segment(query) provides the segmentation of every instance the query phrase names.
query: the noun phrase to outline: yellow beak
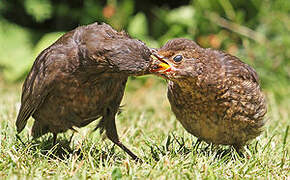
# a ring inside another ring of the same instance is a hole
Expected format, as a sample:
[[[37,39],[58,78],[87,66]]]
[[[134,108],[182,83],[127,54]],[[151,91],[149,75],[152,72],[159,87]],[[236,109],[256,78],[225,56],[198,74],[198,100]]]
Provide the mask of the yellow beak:
[[[153,54],[153,59],[154,57],[157,61],[157,63],[155,64],[153,64],[152,68],[149,70],[152,72],[166,72],[170,71],[171,67],[164,59],[157,54]]]

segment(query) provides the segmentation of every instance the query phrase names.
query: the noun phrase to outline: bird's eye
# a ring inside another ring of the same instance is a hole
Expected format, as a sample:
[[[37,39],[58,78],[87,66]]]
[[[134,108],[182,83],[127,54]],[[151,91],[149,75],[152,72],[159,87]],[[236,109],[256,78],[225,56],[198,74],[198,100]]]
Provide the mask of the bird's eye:
[[[177,55],[172,59],[176,62],[180,62],[183,58],[183,56],[181,55]]]

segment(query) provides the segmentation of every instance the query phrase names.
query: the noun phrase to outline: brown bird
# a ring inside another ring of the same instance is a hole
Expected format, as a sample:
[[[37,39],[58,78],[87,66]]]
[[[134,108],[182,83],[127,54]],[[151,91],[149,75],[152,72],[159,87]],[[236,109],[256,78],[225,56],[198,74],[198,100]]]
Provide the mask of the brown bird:
[[[35,139],[49,132],[53,133],[55,143],[58,132],[59,134],[75,127],[82,127],[101,117],[102,117],[95,129],[100,128],[102,133],[104,129],[108,138],[125,151],[134,159],[139,159],[134,154],[119,141],[115,123],[115,116],[118,111],[123,95],[128,76],[135,75],[143,75],[148,68],[152,59],[150,50],[145,44],[138,40],[132,39],[125,33],[116,31],[106,24],[95,24],[79,27],[65,34],[49,47],[41,52],[36,59],[24,83],[22,91],[21,106],[18,115],[16,123],[18,134],[22,131],[26,125],[28,119],[31,115],[35,120],[32,129],[32,135]]]
[[[209,143],[225,145],[232,145],[238,150],[248,142],[258,136],[262,132],[261,128],[264,124],[263,118],[267,110],[266,107],[265,98],[260,89],[257,74],[254,69],[240,60],[236,57],[221,51],[210,49],[205,49],[197,45],[194,41],[181,38],[177,38],[169,41],[154,54],[159,60],[155,60],[152,64],[150,71],[169,80],[168,83],[168,98],[170,102],[172,110],[185,129],[196,137]]]

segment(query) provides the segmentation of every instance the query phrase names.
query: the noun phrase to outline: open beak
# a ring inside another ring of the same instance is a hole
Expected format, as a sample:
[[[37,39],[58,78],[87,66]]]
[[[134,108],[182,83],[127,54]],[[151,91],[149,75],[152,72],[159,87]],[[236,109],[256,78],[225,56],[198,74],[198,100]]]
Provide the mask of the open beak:
[[[152,53],[153,58],[154,60],[154,58],[158,60],[156,61],[155,62],[150,69],[150,72],[156,72],[163,73],[171,71],[171,66],[168,64],[163,56],[161,56],[155,52]]]

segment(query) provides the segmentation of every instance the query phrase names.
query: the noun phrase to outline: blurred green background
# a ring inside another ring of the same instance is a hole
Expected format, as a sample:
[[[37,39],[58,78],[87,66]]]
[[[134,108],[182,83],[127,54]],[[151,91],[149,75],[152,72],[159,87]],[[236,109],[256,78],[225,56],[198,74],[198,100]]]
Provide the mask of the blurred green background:
[[[163,0],[157,1],[150,0],[146,1],[122,0],[49,0],[0,0],[0,81],[5,84],[11,84],[23,81],[38,53],[48,46],[64,33],[78,26],[97,22],[106,22],[118,30],[126,30],[131,36],[146,42],[149,47],[161,47],[167,40],[177,37],[185,37],[197,41],[201,46],[221,49],[237,56],[255,68],[260,76],[262,85],[267,91],[272,91],[278,101],[283,100],[284,97],[289,96],[290,80],[290,32],[290,1],[285,0],[191,0],[167,1]]]

